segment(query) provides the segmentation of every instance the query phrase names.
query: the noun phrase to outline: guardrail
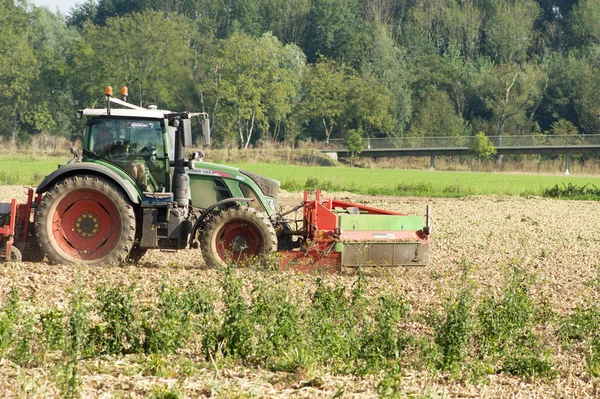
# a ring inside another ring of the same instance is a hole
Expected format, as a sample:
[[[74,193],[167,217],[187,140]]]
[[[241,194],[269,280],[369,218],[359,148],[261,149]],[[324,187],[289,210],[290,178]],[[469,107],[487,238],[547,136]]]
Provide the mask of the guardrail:
[[[364,149],[395,149],[410,148],[431,149],[454,148],[469,148],[474,139],[474,136],[459,136],[457,137],[405,137],[383,138],[363,138],[363,145]],[[488,136],[488,138],[495,147],[539,147],[600,145],[600,134],[592,135],[578,135],[574,136],[556,135],[537,135],[499,136]],[[344,143],[344,139],[330,139],[329,144],[325,146],[325,149],[338,150],[345,149]]]

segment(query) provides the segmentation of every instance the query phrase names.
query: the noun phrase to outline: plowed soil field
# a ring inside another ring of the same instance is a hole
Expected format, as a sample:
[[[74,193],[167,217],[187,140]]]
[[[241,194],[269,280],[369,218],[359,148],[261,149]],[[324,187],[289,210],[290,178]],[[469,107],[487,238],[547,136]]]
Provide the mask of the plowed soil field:
[[[372,289],[395,290],[407,296],[413,311],[425,314],[431,309],[439,307],[448,293],[453,292],[465,268],[469,268],[478,291],[493,292],[501,289],[506,269],[516,264],[535,279],[530,286],[531,294],[539,303],[544,303],[557,314],[569,314],[579,305],[598,298],[598,293],[591,281],[596,280],[600,257],[600,202],[551,200],[535,197],[482,196],[457,199],[368,197],[344,193],[327,193],[334,197],[410,214],[424,214],[426,204],[432,205],[433,231],[429,266],[422,268],[405,268],[367,271]],[[82,374],[82,396],[87,397],[109,397],[117,393],[127,397],[147,397],[156,391],[156,386],[178,385],[183,397],[331,397],[341,391],[341,397],[376,397],[377,377],[339,376],[322,375],[319,384],[303,384],[300,378],[289,378],[281,374],[235,365],[225,369],[202,367],[195,375],[183,378],[175,375],[160,377],[124,371],[129,359],[95,359],[96,367],[87,367]],[[109,267],[75,267],[42,263],[0,264],[0,305],[5,302],[9,290],[15,286],[24,298],[30,298],[32,304],[41,308],[66,302],[78,276],[91,293],[101,283],[135,282],[151,293],[167,278],[174,283],[200,279],[206,281],[219,278],[218,272],[205,268],[199,249],[176,252],[149,251],[137,266]],[[407,371],[399,374],[398,379],[406,396],[429,397],[549,397],[594,397],[597,393],[597,382],[585,369],[585,353],[563,352],[557,339],[551,338],[558,374],[551,378],[528,378],[497,374],[473,383],[450,378],[446,374],[426,371]],[[5,360],[0,362],[0,391],[11,397],[27,391],[27,384],[37,387],[31,396],[46,397],[59,395],[52,373],[41,365],[21,369]],[[4,186],[0,188],[0,202],[7,202],[12,196],[24,201],[25,190],[21,187]],[[279,203],[287,208],[300,203],[301,193],[283,193]],[[329,278],[349,286],[356,278],[356,271],[350,270]],[[313,284],[313,276],[297,275],[299,283]]]

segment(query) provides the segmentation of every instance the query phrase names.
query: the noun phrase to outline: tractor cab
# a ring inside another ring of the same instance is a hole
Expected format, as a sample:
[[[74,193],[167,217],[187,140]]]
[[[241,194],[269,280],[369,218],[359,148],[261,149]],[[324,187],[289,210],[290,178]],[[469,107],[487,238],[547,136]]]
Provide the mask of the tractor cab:
[[[165,141],[166,133],[164,119],[153,119],[145,117],[128,116],[116,118],[99,116],[88,120],[84,145],[84,155],[116,165],[131,175],[142,191],[147,192],[164,192],[169,190],[169,162],[168,145]]]
[[[87,118],[83,146],[83,161],[102,164],[121,174],[126,173],[129,179],[135,183],[140,193],[168,193],[173,189],[172,184],[173,165],[176,160],[176,133],[181,125],[186,125],[187,139],[191,141],[189,118],[202,114],[197,113],[179,113],[163,110],[158,110],[156,106],[140,107],[126,102],[128,88],[122,87],[123,101],[112,97],[112,88],[106,87],[106,108],[87,108],[79,111],[79,118]],[[120,108],[111,108],[111,104],[120,106]]]

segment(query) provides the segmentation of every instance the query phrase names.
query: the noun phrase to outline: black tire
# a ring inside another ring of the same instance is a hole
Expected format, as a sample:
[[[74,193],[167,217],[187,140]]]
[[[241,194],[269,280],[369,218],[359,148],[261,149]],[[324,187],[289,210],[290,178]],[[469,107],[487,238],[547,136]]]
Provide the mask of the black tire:
[[[106,178],[92,175],[78,175],[66,178],[56,183],[44,196],[36,213],[36,231],[37,241],[51,263],[97,265],[117,265],[125,261],[133,247],[136,229],[135,214],[132,206],[117,186]]]
[[[146,248],[141,248],[136,244],[131,250],[128,256],[128,257],[127,261],[134,264],[137,264],[146,253],[149,250]]]
[[[233,262],[237,265],[243,266],[247,262],[260,257],[269,252],[277,250],[277,238],[275,230],[267,217],[262,213],[247,207],[226,209],[210,219],[200,234],[200,241],[203,257],[208,267],[225,267]]]
[[[35,235],[29,235],[27,243],[20,243],[15,244],[21,252],[23,261],[26,262],[44,262],[45,254],[38,244]]]

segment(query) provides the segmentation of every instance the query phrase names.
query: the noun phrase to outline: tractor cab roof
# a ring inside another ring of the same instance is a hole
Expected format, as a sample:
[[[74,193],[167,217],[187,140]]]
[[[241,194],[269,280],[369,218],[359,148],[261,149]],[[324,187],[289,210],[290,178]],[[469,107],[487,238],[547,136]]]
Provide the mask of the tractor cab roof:
[[[168,111],[162,111],[151,109],[142,109],[138,110],[124,109],[110,109],[110,112],[107,108],[99,109],[91,108],[87,108],[80,111],[81,115],[88,117],[108,116],[127,117],[143,118],[158,119],[163,119],[167,118],[166,114],[167,115],[172,113]]]
[[[86,108],[78,112],[80,116],[91,117],[105,116],[128,117],[140,118],[161,119],[171,119],[176,117],[185,115],[184,118],[187,119],[196,116],[201,115],[201,113],[178,112],[174,112],[166,110],[159,110],[156,106],[152,105],[147,108],[145,108],[111,97],[108,98],[107,108]],[[120,108],[115,108],[109,107],[111,103],[122,107]]]

